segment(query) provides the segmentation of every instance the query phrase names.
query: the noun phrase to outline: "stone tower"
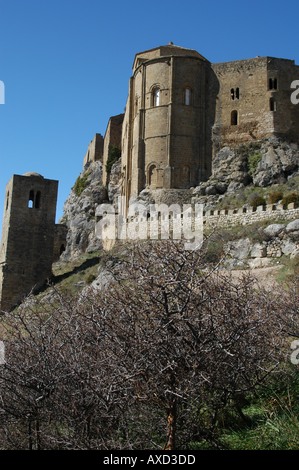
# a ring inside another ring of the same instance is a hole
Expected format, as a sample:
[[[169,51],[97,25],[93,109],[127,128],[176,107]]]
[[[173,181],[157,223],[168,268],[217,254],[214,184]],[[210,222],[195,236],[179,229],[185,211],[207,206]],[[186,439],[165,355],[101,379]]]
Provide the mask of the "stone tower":
[[[23,176],[14,175],[6,187],[6,197],[4,211],[0,257],[0,311],[10,311],[33,289],[39,288],[50,277],[53,259],[53,250],[55,231],[55,223],[58,181],[46,179],[36,173],[27,173]]]
[[[211,65],[219,82],[219,93],[217,97],[215,126],[213,132],[215,147],[215,152],[226,145],[230,146],[274,136],[297,142],[299,127],[299,106],[292,104],[291,99],[291,83],[299,77],[299,68],[293,60],[268,57],[255,57],[257,58],[215,64]]]
[[[210,62],[196,51],[169,44],[136,54],[133,66],[133,74],[130,80],[129,93],[123,125],[122,150],[123,191],[127,206],[131,197],[136,197],[142,189],[185,189],[197,185],[211,175],[211,128],[213,123],[211,105],[215,108],[215,101],[210,99],[210,85],[213,72]]]

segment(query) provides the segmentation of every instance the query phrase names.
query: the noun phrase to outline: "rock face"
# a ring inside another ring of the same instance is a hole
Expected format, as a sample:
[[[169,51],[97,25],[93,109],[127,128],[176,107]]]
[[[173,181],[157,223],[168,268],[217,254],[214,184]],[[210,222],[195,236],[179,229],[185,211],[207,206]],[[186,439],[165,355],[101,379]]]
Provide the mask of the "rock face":
[[[79,255],[85,252],[92,252],[101,248],[101,241],[96,238],[95,233],[95,226],[96,222],[95,215],[96,207],[102,203],[107,202],[107,189],[101,186],[102,170],[102,163],[98,161],[92,163],[79,177],[70,194],[64,206],[64,213],[60,222],[66,224],[68,228],[67,243],[66,250],[62,256],[63,261],[71,258],[75,258]]]
[[[198,187],[187,190],[143,190],[136,201],[148,207],[152,204],[187,204],[192,201],[205,204],[205,210],[214,209],[225,193],[233,193],[240,188],[252,184],[259,186],[265,186],[283,182],[298,174],[299,160],[299,149],[297,144],[286,143],[276,138],[270,138],[265,140],[240,145],[234,148],[224,147],[215,156],[213,162],[213,172],[208,181],[201,183]],[[65,204],[63,217],[60,223],[65,223],[68,228],[67,246],[63,258],[68,259],[86,252],[94,251],[101,248],[101,242],[95,237],[95,215],[97,206],[102,203],[107,202],[117,205],[117,197],[121,195],[123,181],[120,160],[112,166],[108,181],[107,189],[102,186],[102,163],[98,161],[92,163],[79,177],[79,184],[75,184]],[[280,232],[284,230],[291,232],[299,231],[299,222],[294,221],[289,229],[278,225],[268,227],[267,237],[280,237]],[[281,256],[281,253],[289,252],[293,246],[288,245],[272,250],[275,256]],[[253,252],[264,252],[264,248],[254,247]],[[241,259],[237,255],[235,259]]]
[[[289,177],[297,174],[299,166],[299,151],[298,144],[292,144],[284,142],[277,138],[272,137],[263,141],[256,142],[240,145],[236,148],[224,147],[214,156],[212,175],[207,182],[202,183],[199,187],[195,189],[195,193],[202,196],[221,195],[226,192],[231,193],[242,187],[252,184],[256,186],[269,186],[273,184],[286,182]]]
[[[299,157],[298,144],[289,144],[282,142],[275,138],[271,138],[265,143],[261,145],[260,154],[260,161],[257,163],[255,171],[253,173],[253,183],[257,186],[268,186],[273,184],[286,182],[287,178],[298,171]]]
[[[117,162],[113,164],[109,177],[108,188],[108,197],[110,202],[114,204],[117,204],[117,197],[120,196],[121,192],[121,185],[122,181],[121,174],[121,162],[119,159]]]

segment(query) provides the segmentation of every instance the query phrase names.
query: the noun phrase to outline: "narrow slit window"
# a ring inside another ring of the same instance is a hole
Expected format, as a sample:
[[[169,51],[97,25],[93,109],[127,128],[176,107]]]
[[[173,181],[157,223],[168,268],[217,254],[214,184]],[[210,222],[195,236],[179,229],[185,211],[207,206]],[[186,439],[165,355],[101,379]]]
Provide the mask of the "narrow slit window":
[[[238,112],[235,110],[234,109],[231,113],[231,125],[233,126],[238,125]]]
[[[275,100],[273,99],[275,98],[270,98],[269,103],[270,107],[270,111],[271,111],[275,112],[277,109],[277,105]]]
[[[6,210],[8,210],[9,204],[9,197],[10,195],[8,191],[6,201]]]
[[[190,106],[191,104],[192,96],[192,92],[190,88],[186,88],[184,92],[184,103],[186,106]]]
[[[239,87],[235,87],[237,88],[231,88],[230,92],[231,98],[234,102],[234,100],[239,100],[240,94]]]
[[[269,90],[277,90],[278,88],[278,82],[277,78],[269,78]]]

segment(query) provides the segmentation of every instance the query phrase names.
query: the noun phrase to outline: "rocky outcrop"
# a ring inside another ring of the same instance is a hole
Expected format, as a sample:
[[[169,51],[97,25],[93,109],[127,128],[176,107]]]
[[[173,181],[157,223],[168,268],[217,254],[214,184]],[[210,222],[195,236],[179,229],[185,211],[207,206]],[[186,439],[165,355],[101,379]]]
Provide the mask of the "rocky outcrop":
[[[108,186],[108,197],[109,201],[113,204],[117,204],[117,199],[121,194],[121,186],[122,182],[121,169],[121,160],[118,160],[117,162],[113,164],[109,177]]]
[[[258,186],[264,186],[285,181],[298,174],[299,156],[299,149],[297,144],[289,144],[274,137],[263,141],[243,144],[233,148],[227,147],[222,148],[216,155],[213,161],[213,173],[208,181],[201,183],[198,187],[187,190],[165,189],[154,190],[144,189],[140,194],[137,201],[148,207],[152,204],[187,204],[191,202],[203,203],[206,211],[215,209],[222,198],[227,194],[235,192],[239,189],[251,184]],[[119,159],[112,167],[109,176],[107,190],[102,185],[102,163],[99,161],[91,163],[79,177],[65,204],[63,217],[60,223],[64,223],[68,226],[67,246],[63,258],[67,259],[83,253],[97,250],[102,247],[100,240],[95,236],[95,215],[97,206],[105,201],[117,205],[117,196],[121,195],[122,187],[121,163]],[[270,235],[276,237],[275,233]]]
[[[287,181],[288,177],[298,173],[299,157],[298,144],[289,144],[281,141],[278,139],[272,138],[261,145],[260,154],[260,160],[257,164],[252,176],[253,184],[257,186],[268,186],[277,183],[283,183]]]
[[[255,142],[244,144],[234,148],[226,147],[222,148],[216,155],[213,161],[213,168],[212,175],[207,182],[203,182],[194,190],[194,194],[200,196],[211,196],[222,195],[227,192],[231,193],[241,188],[250,184],[263,187],[279,183],[285,183],[287,179],[298,174],[299,162],[299,151],[298,144],[285,142],[280,139],[272,137],[263,141]]]
[[[101,241],[95,236],[95,225],[96,223],[95,212],[98,205],[107,201],[107,190],[101,185],[102,175],[102,163],[98,161],[90,164],[88,168],[79,176],[64,206],[64,213],[60,222],[66,225],[68,229],[67,242],[66,250],[62,256],[63,260],[74,258],[85,252],[91,252],[96,251],[101,248]]]
[[[275,262],[284,255],[290,257],[291,259],[299,256],[299,218],[285,225],[281,224],[271,224],[261,231],[261,242],[253,242],[248,238],[244,238],[234,241],[227,242],[225,246],[225,252],[227,256],[226,264],[230,267],[246,267],[255,268],[267,266]]]

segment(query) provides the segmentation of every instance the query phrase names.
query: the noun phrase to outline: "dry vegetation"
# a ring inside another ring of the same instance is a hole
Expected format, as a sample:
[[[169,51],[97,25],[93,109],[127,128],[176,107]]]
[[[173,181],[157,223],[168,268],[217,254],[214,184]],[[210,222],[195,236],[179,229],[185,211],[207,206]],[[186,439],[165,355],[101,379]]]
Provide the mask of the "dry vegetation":
[[[222,448],[227,445],[221,437],[221,424],[227,411],[232,409],[246,427],[251,418],[243,411],[247,395],[254,393],[263,385],[286,376],[285,365],[291,335],[297,334],[298,300],[297,283],[290,292],[276,290],[270,293],[257,285],[250,274],[241,275],[237,281],[219,271],[217,265],[207,269],[202,251],[187,252],[178,244],[164,242],[135,246],[122,254],[121,262],[116,259],[108,265],[114,280],[104,291],[85,290],[76,296],[54,289],[45,297],[31,298],[16,311],[2,319],[1,328],[6,331],[6,365],[0,368],[0,440],[2,449],[160,449],[191,448],[204,442],[213,447]]]

